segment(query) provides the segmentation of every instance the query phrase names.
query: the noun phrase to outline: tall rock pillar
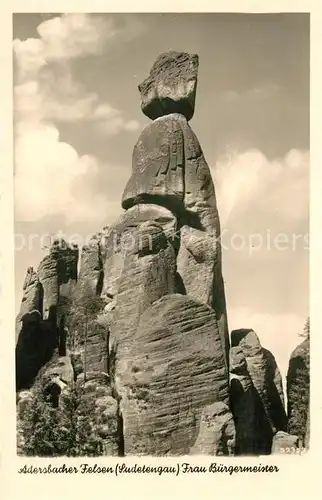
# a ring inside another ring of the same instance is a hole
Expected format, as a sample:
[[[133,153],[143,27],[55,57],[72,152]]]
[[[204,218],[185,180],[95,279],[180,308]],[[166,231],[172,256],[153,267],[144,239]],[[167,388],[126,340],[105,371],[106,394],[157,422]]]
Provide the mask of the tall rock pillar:
[[[132,160],[132,174],[123,192],[122,203],[125,212],[114,227],[114,240],[120,244],[109,253],[105,264],[103,291],[113,297],[114,305],[110,336],[111,373],[122,416],[125,454],[157,455],[210,454],[232,454],[234,447],[234,423],[230,412],[228,364],[229,344],[224,289],[221,269],[220,228],[214,188],[210,172],[198,140],[188,123],[194,112],[198,65],[198,56],[185,53],[169,52],[158,57],[148,76],[139,86],[142,110],[152,121],[142,132],[134,148]],[[117,276],[110,266],[117,261]]]

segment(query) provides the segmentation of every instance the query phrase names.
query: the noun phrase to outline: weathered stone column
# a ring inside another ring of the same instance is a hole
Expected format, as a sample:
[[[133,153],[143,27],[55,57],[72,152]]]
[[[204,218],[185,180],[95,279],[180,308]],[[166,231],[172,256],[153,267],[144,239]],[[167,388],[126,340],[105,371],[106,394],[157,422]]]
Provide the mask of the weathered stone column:
[[[105,254],[103,294],[113,300],[113,306],[108,306],[111,322],[110,340],[111,372],[122,415],[125,454],[172,455],[203,453],[210,454],[232,454],[234,449],[234,424],[230,410],[228,364],[229,347],[224,288],[221,270],[220,227],[214,187],[209,169],[197,138],[188,123],[194,112],[198,65],[198,56],[184,53],[170,52],[158,57],[147,79],[139,85],[142,102],[142,110],[152,121],[142,132],[134,148],[132,160],[132,174],[123,193],[122,206],[126,211],[109,231]]]

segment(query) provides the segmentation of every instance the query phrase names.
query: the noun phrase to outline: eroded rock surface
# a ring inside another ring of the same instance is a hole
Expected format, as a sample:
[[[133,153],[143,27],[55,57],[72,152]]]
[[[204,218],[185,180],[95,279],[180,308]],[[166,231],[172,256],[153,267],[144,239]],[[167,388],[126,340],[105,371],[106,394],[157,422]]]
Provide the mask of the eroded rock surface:
[[[176,294],[165,296],[154,302],[141,316],[130,348],[128,352],[126,367],[117,381],[122,396],[121,407],[124,425],[124,435],[125,453],[132,455],[180,455],[189,453],[198,436],[202,412],[206,406],[219,402],[229,405],[229,394],[228,375],[225,362],[225,356],[219,333],[215,314],[208,306],[198,303],[186,296]],[[218,439],[215,433],[218,425],[213,425],[214,435],[207,451],[213,450]]]
[[[197,138],[183,115],[177,113],[160,117],[145,128],[134,148],[132,163],[132,174],[123,194],[122,205],[125,210],[139,204],[154,204],[164,207],[173,213],[176,219],[175,232],[177,244],[177,269],[181,284],[181,292],[213,307],[216,312],[220,331],[226,354],[226,362],[228,363],[229,340],[224,285],[222,274],[222,264],[220,240],[220,226],[214,186],[210,171]]]
[[[233,330],[231,335],[232,349],[231,356],[237,358],[232,360],[234,377],[231,382],[232,397],[234,410],[241,436],[248,435],[253,435],[252,441],[248,438],[242,437],[241,448],[247,447],[247,452],[262,453],[270,453],[273,437],[277,431],[286,430],[287,421],[284,407],[283,392],[280,374],[274,358],[270,352],[262,348],[258,336],[253,330],[247,329]],[[249,401],[246,407],[246,397]],[[238,368],[239,363],[243,368]]]
[[[17,321],[21,321],[21,318],[26,314],[33,310],[37,310],[42,314],[42,289],[37,272],[32,267],[28,267],[27,271],[23,286],[23,292],[21,305],[19,315],[18,313]]]
[[[240,346],[235,346],[230,348],[230,386],[232,411],[234,418],[236,430],[236,455],[260,455],[270,453],[272,440],[272,430],[259,394],[253,383],[251,376],[248,370],[247,362],[243,352]]]
[[[235,425],[232,414],[227,405],[221,402],[217,402],[203,408],[200,421],[200,425],[198,437],[194,445],[191,450],[190,454],[218,456],[231,456],[235,455],[236,436]]]
[[[63,317],[67,314],[70,307],[72,294],[77,280],[78,247],[74,246],[69,246],[62,240],[55,240],[53,244],[49,249],[49,253],[41,262],[38,269],[39,280],[43,289],[43,319],[48,319],[54,323],[58,324]]]
[[[182,52],[171,51],[160,55],[156,60],[152,67],[149,75],[139,86],[142,101],[141,108],[144,114],[153,120],[161,116],[171,113],[179,113],[185,116],[188,120],[192,118],[194,111],[198,69],[199,63],[198,56]]]
[[[84,293],[84,289],[90,288],[93,292],[93,294],[97,295],[101,294],[104,274],[103,269],[103,261],[101,253],[101,235],[97,234],[91,239],[88,244],[83,246],[82,249],[80,263],[80,267],[75,293],[77,295]]]
[[[120,278],[111,327],[110,340],[110,348],[115,374],[115,383],[117,391],[122,392],[122,383],[120,387],[118,381],[126,369],[130,349],[135,341],[134,337],[142,315],[151,304],[165,295],[175,293],[177,285],[175,253],[175,249],[166,234],[166,227],[173,222],[173,218],[169,215],[164,221],[165,226],[155,220],[150,220],[134,225],[132,232],[128,233],[130,245],[125,245],[127,249],[124,253],[124,263]]]
[[[171,114],[160,118],[147,125],[141,134],[137,143],[134,148],[132,160],[132,174],[123,194],[122,205],[125,210],[138,203],[155,203],[166,207],[180,210],[184,195],[184,138],[181,124],[187,121],[181,114]]]
[[[309,340],[304,340],[291,354],[287,376],[288,419],[287,431],[299,437],[302,447],[306,443],[308,446],[309,436],[309,406],[310,384],[310,345]]]

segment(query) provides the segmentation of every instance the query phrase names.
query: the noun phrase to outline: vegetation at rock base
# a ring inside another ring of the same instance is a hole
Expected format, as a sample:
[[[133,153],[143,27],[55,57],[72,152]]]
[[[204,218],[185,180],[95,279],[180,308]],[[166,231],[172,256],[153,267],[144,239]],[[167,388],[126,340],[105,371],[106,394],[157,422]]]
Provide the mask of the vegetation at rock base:
[[[26,404],[21,422],[24,443],[20,455],[45,457],[66,456],[72,457],[79,456],[99,456],[103,454],[103,439],[97,434],[91,414],[92,407],[89,407],[86,412],[82,411],[80,415],[79,407],[82,390],[75,390],[61,397],[62,401],[58,408],[54,408],[46,399],[41,389],[37,387],[32,397]]]
[[[54,408],[51,404],[47,402],[41,388],[34,389],[33,397],[27,403],[23,414],[22,425],[22,429],[24,440],[22,454],[28,456],[77,456],[76,441],[76,413],[75,415],[76,400],[75,395],[71,394],[68,398],[65,399],[63,407]]]

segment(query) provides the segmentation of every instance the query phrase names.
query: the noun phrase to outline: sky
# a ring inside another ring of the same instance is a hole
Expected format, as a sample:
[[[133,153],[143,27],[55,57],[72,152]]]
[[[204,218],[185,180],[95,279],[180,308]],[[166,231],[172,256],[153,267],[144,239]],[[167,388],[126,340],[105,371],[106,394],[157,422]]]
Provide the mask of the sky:
[[[56,234],[84,238],[116,220],[121,211],[121,195],[131,172],[132,149],[142,130],[150,121],[140,111],[140,97],[137,86],[145,78],[158,54],[171,49],[199,54],[199,71],[195,114],[190,123],[199,139],[214,180],[222,228],[223,267],[228,313],[229,328],[253,328],[258,334],[264,347],[272,351],[285,377],[290,353],[301,340],[299,336],[309,312],[309,254],[308,249],[309,209],[309,14],[175,14],[14,14],[13,19],[14,83],[16,284],[16,311],[19,309],[25,272],[29,265],[37,267],[52,236]]]

